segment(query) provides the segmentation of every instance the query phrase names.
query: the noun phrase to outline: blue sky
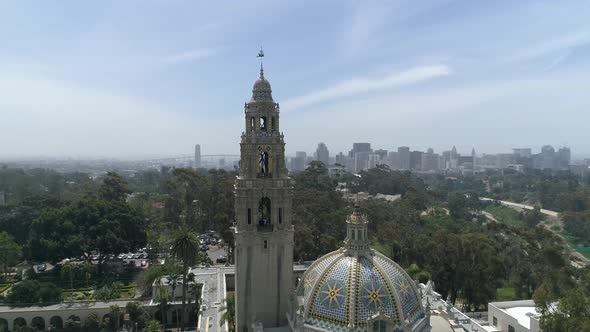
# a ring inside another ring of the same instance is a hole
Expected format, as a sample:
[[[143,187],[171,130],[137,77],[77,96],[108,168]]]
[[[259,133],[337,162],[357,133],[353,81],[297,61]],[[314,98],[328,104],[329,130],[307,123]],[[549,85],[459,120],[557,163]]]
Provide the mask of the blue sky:
[[[203,153],[237,153],[243,122],[243,103],[250,98],[252,84],[258,74],[258,48],[264,46],[266,76],[272,84],[274,97],[281,105],[281,118],[289,155],[300,150],[313,152],[318,142],[325,142],[332,153],[349,150],[354,141],[371,141],[375,148],[393,149],[401,145],[440,151],[456,144],[460,152],[508,152],[513,147],[570,146],[574,154],[590,155],[590,1],[200,1],[24,1],[0,2],[0,156],[62,156],[134,158],[190,154],[195,143],[201,143]]]

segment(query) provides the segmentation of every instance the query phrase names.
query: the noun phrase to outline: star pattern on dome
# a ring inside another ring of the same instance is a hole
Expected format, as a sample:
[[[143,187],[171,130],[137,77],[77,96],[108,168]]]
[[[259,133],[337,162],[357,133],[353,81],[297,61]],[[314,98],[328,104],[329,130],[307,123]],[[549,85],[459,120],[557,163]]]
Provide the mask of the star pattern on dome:
[[[305,278],[305,282],[304,286],[306,289],[312,287],[316,278],[315,279],[315,275],[311,274],[310,274]]]
[[[380,306],[384,304],[383,297],[384,299],[387,295],[382,291],[383,287],[382,285],[377,285],[374,283],[370,283],[364,286],[364,292],[363,298],[368,299],[368,306],[373,306],[375,309]]]
[[[399,286],[400,291],[405,295],[403,296],[408,296],[410,295],[409,288],[410,290],[410,285],[404,281],[402,281],[399,285]]]
[[[337,281],[333,281],[331,286],[329,281],[325,283],[327,289],[321,292],[325,295],[322,301],[325,302],[329,302],[327,306],[332,307],[334,302],[335,306],[340,306],[341,302],[340,303],[340,298],[344,299],[345,296],[341,292],[344,287]]]

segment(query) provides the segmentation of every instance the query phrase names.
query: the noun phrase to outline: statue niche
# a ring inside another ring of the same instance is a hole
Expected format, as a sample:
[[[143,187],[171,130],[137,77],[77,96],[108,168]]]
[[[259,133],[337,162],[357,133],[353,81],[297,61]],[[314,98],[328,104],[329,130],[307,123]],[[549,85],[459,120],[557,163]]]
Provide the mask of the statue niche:
[[[259,146],[258,149],[258,177],[266,177],[270,175],[271,173],[271,160],[270,155],[271,147],[269,146]]]
[[[266,197],[262,197],[259,202],[259,218],[260,216],[258,227],[259,230],[272,230],[271,215],[271,202],[270,198]]]

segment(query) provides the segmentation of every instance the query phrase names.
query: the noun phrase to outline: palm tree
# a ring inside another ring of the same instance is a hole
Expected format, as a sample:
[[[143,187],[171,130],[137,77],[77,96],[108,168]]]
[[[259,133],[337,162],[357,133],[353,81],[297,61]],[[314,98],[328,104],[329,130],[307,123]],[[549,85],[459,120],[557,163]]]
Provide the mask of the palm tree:
[[[70,282],[70,289],[73,289],[73,280],[74,270],[77,268],[70,262],[68,261],[64,263],[61,269],[61,277],[64,278],[65,276],[69,276]]]
[[[162,277],[158,277],[157,287],[158,291],[155,295],[154,300],[155,302],[159,303],[161,315],[162,323],[163,327],[167,326],[166,325],[166,307],[169,301],[170,302],[172,298],[169,290],[167,286],[163,286]]]
[[[113,327],[115,331],[118,331],[120,323],[122,313],[120,308],[119,306],[115,304],[110,306],[110,310],[109,314],[112,320]]]
[[[228,324],[228,328],[230,332],[235,332],[235,296],[233,292],[231,293],[227,293],[227,297],[224,301],[224,305],[218,309],[223,313],[220,320],[220,326],[222,326],[227,320]]]
[[[181,330],[184,330],[186,318],[186,295],[188,283],[188,278],[187,278],[189,267],[198,263],[199,257],[198,255],[199,251],[199,242],[196,234],[186,226],[183,226],[180,230],[174,237],[172,241],[171,252],[172,256],[178,261],[182,262],[182,278],[183,282],[182,287],[182,319]]]
[[[169,285],[170,285],[172,289],[171,294],[171,302],[173,302],[175,297],[175,292],[177,284],[178,279],[178,275],[176,273],[172,273],[174,274],[169,275],[168,280],[169,278]],[[174,308],[174,312],[176,315],[176,324],[177,328],[179,326],[178,319],[178,312],[176,308]]]

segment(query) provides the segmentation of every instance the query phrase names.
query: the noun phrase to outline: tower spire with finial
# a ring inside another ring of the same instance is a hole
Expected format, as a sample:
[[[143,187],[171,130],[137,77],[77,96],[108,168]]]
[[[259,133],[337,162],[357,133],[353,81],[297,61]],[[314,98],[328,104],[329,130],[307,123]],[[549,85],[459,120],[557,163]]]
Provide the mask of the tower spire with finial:
[[[263,63],[262,58],[264,57],[264,53],[262,47],[261,47],[259,52],[257,56],[259,59],[260,57],[260,78],[264,78],[263,65]]]

